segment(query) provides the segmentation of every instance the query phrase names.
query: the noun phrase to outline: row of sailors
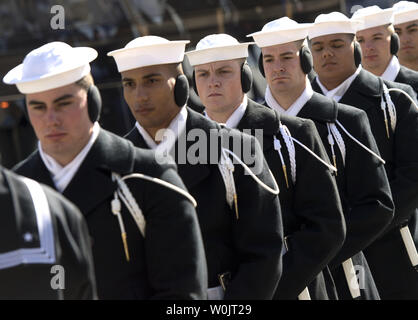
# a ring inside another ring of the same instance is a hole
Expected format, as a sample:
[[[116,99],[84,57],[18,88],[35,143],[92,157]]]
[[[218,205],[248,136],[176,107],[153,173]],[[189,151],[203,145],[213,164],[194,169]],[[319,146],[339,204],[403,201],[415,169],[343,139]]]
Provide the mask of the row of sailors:
[[[83,47],[74,48],[62,42],[52,42],[30,52],[21,64],[10,71],[2,81],[14,84],[26,98],[28,116],[39,140],[39,149],[13,169],[30,180],[2,169],[3,194],[14,199],[0,233],[0,297],[18,297],[136,299],[418,299],[417,245],[418,239],[418,108],[416,100],[418,73],[401,65],[396,55],[399,45],[393,26],[394,10],[373,6],[359,10],[351,19],[338,12],[318,15],[314,23],[298,23],[285,17],[267,23],[262,30],[250,35],[261,49],[259,68],[268,83],[263,106],[245,96],[251,87],[252,75],[246,61],[249,43],[241,43],[227,34],[214,34],[202,38],[193,51],[185,52],[186,41],[169,41],[156,35],[135,38],[121,49],[110,52],[121,74],[124,97],[137,122],[124,139],[102,129],[98,123],[101,105],[100,95],[90,73],[90,64],[97,56],[95,49]],[[181,161],[185,154],[197,151],[189,134],[198,128],[208,136],[214,130],[228,141],[218,148],[204,150],[208,157],[217,150],[214,163]],[[180,66],[186,54],[193,69],[193,84],[205,108],[204,115],[187,108],[188,82]],[[54,290],[50,284],[50,265],[65,266],[68,286],[65,290]],[[250,147],[251,154],[261,164],[257,171],[237,155],[231,140]],[[401,1],[402,24],[418,22],[418,5]],[[369,55],[369,41],[388,49],[386,66],[378,63],[381,54]],[[50,188],[55,189],[74,204],[64,206]],[[175,138],[161,139],[161,129],[170,129]],[[23,206],[16,205],[18,195],[30,194]],[[2,231],[17,226],[19,237]],[[156,155],[168,154],[163,164]],[[37,280],[18,283],[14,279],[33,279]],[[37,269],[20,268],[36,264]],[[311,83],[307,74],[315,74]]]

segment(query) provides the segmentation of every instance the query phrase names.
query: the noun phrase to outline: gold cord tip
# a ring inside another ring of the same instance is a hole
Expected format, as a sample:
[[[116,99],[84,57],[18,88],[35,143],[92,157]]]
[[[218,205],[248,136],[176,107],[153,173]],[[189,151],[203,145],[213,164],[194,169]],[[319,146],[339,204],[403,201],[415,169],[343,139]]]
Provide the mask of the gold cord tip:
[[[388,140],[390,138],[389,131],[388,121],[389,120],[385,119],[386,132]]]
[[[234,197],[234,203],[235,207],[236,217],[237,221],[239,219],[238,208],[237,198],[237,194],[235,192]]]
[[[289,188],[288,176],[287,175],[286,165],[282,165],[284,175],[286,183],[287,188]]]
[[[336,157],[337,156],[333,155],[333,159],[334,167],[337,168]],[[335,171],[335,175],[337,176],[337,171]]]
[[[124,248],[126,259],[129,263],[130,259],[128,247],[127,240],[127,235],[125,231],[123,234],[122,232],[122,237]]]

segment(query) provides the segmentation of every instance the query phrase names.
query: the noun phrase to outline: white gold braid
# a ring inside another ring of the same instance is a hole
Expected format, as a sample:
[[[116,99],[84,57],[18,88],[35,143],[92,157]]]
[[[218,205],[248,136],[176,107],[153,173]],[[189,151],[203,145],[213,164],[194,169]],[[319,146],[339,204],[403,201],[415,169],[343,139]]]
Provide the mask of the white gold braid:
[[[346,149],[345,144],[341,134],[338,129],[334,123],[328,123],[327,121],[328,137],[328,141],[331,146],[332,153],[333,157],[335,157],[334,146],[334,139],[340,151],[342,158],[343,164],[345,167]]]
[[[287,126],[284,125],[280,123],[280,125],[279,129],[288,150],[291,170],[291,175],[293,184],[297,183],[296,182],[296,155],[295,148],[292,137],[289,130],[288,130]]]

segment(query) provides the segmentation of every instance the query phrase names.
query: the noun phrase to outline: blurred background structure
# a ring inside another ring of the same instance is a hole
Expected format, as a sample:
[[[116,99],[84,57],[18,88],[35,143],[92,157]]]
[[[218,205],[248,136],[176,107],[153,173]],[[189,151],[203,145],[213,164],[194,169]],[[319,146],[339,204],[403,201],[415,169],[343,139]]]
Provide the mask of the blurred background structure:
[[[101,126],[119,135],[123,135],[129,131],[134,121],[123,99],[120,77],[113,59],[105,54],[110,51],[122,47],[137,36],[156,35],[172,40],[191,40],[186,50],[192,50],[201,38],[211,33],[227,33],[237,38],[240,42],[253,41],[245,35],[261,29],[264,24],[285,15],[299,22],[312,22],[318,14],[334,11],[341,11],[350,17],[357,8],[376,4],[383,8],[391,7],[397,1],[387,0],[35,0],[0,0],[0,72],[1,78],[13,67],[21,63],[25,55],[31,50],[51,41],[63,41],[73,46],[89,46],[98,50],[99,56],[92,64],[92,72],[103,98],[103,108],[100,122]],[[28,155],[37,147],[36,137],[22,110],[24,106],[24,100],[15,87],[6,85],[0,82],[0,163],[8,169]],[[259,49],[253,45],[250,49],[249,63],[253,70],[254,82],[250,97],[258,101],[263,99],[266,83],[257,68]],[[51,20],[54,16],[50,9],[55,5],[61,5],[65,11],[65,28],[54,30],[51,26]],[[202,110],[200,100],[192,89],[189,104],[197,110]],[[190,80],[192,71],[186,57],[184,64],[185,71]]]

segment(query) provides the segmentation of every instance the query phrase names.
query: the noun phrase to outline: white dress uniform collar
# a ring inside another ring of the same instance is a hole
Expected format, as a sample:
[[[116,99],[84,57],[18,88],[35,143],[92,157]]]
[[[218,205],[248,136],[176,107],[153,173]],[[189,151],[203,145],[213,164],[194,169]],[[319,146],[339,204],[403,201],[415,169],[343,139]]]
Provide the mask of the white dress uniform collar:
[[[185,129],[188,114],[186,106],[182,106],[181,110],[171,122],[166,130],[170,130],[171,134],[166,135],[163,140],[158,145],[154,140],[142,126],[138,123],[137,121],[135,125],[138,130],[140,134],[144,139],[149,148],[154,150],[164,152],[160,154],[165,154],[164,151],[167,151],[167,153],[171,150],[175,143],[178,138]],[[172,139],[174,133],[174,139]]]
[[[388,66],[384,72],[381,76],[382,79],[390,81],[394,81],[396,78],[400,70],[400,64],[398,59],[394,54],[393,56],[388,65]]]
[[[275,110],[280,113],[285,113],[292,116],[297,116],[297,115],[303,107],[311,98],[313,94],[313,90],[311,84],[306,76],[306,85],[305,89],[299,97],[295,101],[287,110],[280,106],[280,104],[276,101],[271,92],[270,88],[267,86],[265,94],[265,98],[266,102],[269,106]]]
[[[248,102],[248,98],[246,94],[245,94],[242,102],[239,107],[235,110],[227,120],[225,124],[226,127],[231,128],[236,128],[244,115],[247,108]],[[205,116],[209,119],[212,120],[206,112],[205,110],[204,112]]]
[[[91,136],[88,142],[78,155],[68,164],[63,168],[55,159],[44,152],[41,144],[39,140],[38,147],[40,155],[45,165],[52,176],[53,181],[57,190],[62,193],[68,185],[74,176],[87,155],[97,138],[100,132],[100,126],[98,122],[95,122],[93,126],[93,131]]]
[[[358,76],[362,69],[362,67],[360,64],[355,73],[348,78],[337,87],[331,90],[326,89],[326,88],[320,81],[318,77],[316,77],[316,81],[320,87],[326,97],[331,98],[337,102],[339,102],[339,101],[349,88],[354,80]]]

